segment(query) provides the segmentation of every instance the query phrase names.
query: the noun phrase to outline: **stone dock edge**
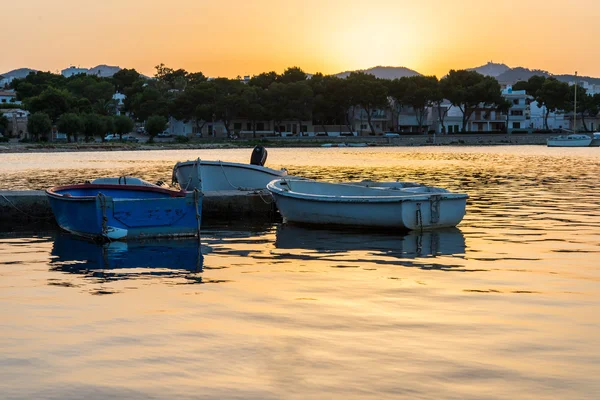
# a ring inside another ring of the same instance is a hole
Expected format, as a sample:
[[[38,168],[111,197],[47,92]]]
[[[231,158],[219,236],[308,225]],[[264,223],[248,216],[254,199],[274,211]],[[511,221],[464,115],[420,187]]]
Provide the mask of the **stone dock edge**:
[[[277,219],[278,213],[273,199],[270,193],[266,191],[236,191],[217,191],[205,193],[202,206],[202,219],[210,221],[236,221],[249,219],[269,221]],[[7,232],[21,226],[40,223],[56,225],[50,205],[45,192],[41,190],[26,190],[22,191],[0,190],[0,232]]]

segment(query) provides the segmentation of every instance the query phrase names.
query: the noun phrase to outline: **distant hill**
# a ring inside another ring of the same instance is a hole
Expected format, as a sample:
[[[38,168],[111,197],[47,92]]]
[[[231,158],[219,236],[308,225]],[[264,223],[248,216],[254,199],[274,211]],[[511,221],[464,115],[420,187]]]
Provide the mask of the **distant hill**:
[[[362,72],[373,75],[381,79],[395,79],[403,77],[407,77],[416,76],[421,74],[415,71],[408,68],[402,67],[379,66],[371,68],[365,70],[349,71],[342,72],[334,75],[340,78],[347,78],[351,72]]]
[[[27,68],[19,68],[21,69],[17,69],[4,73],[0,73],[0,75],[6,78],[13,79],[19,79],[24,78],[31,72],[36,72],[38,71],[33,69]]]
[[[116,73],[121,70],[121,68],[117,66],[99,65],[90,69],[89,68],[88,74],[91,75],[95,75],[101,77],[111,77]]]
[[[523,80],[528,80],[530,77],[535,75],[548,77],[552,75],[548,72],[543,70],[531,70],[527,68],[521,67],[516,67],[510,69],[496,77],[499,82],[504,83],[514,84],[516,82]]]
[[[511,69],[505,64],[500,64],[494,63],[490,61],[486,64],[478,67],[466,69],[470,71],[475,71],[483,75],[488,76],[497,77]]]

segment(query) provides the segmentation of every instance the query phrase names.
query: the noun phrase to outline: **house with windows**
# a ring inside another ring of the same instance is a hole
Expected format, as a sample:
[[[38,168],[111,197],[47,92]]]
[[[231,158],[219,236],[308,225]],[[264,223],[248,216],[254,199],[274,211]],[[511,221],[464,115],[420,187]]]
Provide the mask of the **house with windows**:
[[[21,104],[21,102],[17,100],[16,94],[14,90],[0,90],[0,107],[4,104]]]
[[[0,103],[0,115],[4,115],[8,120],[8,125],[4,132],[4,136],[16,137],[20,139],[24,138],[28,138],[28,132],[27,128],[28,118],[29,112],[22,109],[18,109],[12,108],[3,110]]]

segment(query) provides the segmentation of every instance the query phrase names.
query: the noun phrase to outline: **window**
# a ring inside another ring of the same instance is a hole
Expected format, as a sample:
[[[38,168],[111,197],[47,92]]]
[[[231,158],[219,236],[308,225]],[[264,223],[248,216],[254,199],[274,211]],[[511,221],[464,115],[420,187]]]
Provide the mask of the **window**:
[[[241,130],[242,128],[242,123],[241,123],[237,122],[239,123],[234,123],[233,129],[237,131]]]
[[[361,131],[363,129],[367,129],[367,124],[362,124],[360,125]]]
[[[259,131],[263,131],[265,130],[264,123],[261,122],[256,124],[256,130]]]
[[[521,110],[511,110],[510,113],[511,116],[521,116],[523,115],[523,111]]]
[[[308,131],[307,126],[308,125],[302,125],[301,127],[301,131],[303,132],[307,132]]]
[[[454,125],[454,132],[456,133],[460,132],[460,130],[459,125]]]
[[[519,104],[519,100],[518,99],[514,99],[513,102],[514,105],[518,105]]]
[[[2,99],[2,103],[6,103],[6,99]]]
[[[520,122],[513,122],[513,129],[520,129],[521,127],[521,126]]]
[[[449,133],[453,133],[453,126],[449,125],[447,128],[447,132]]]
[[[253,129],[252,127],[252,123],[251,122],[247,122],[247,126],[246,130],[250,130],[249,131]]]

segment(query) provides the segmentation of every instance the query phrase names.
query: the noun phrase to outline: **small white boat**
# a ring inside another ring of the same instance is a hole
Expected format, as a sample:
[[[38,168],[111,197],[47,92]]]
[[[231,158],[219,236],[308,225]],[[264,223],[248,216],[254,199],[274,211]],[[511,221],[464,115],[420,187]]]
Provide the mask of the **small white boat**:
[[[592,138],[592,142],[590,143],[590,147],[600,147],[600,132],[594,132]]]
[[[460,223],[465,214],[468,195],[464,194],[451,193],[445,189],[426,186],[400,188],[382,187],[367,187],[362,185],[339,183],[328,183],[309,180],[279,179],[269,183],[266,188],[272,193],[281,214],[286,222],[325,225],[339,225],[404,230],[427,229],[453,227]]]
[[[547,141],[547,147],[589,147],[592,142],[592,138],[588,135],[580,134],[571,134],[569,135],[562,135],[550,138]]]
[[[263,190],[270,181],[288,176],[286,169],[276,170],[264,167],[267,155],[266,150],[261,146],[256,146],[253,151],[250,164],[237,163],[220,161],[207,161],[198,159],[194,161],[178,162],[173,169],[173,181],[178,183],[181,189],[188,190],[198,189],[204,192],[209,191],[232,190]]]

